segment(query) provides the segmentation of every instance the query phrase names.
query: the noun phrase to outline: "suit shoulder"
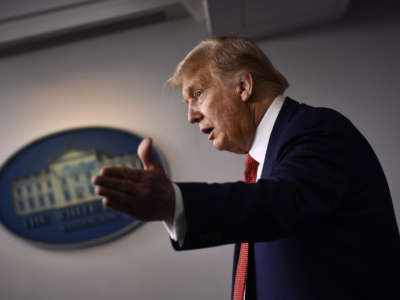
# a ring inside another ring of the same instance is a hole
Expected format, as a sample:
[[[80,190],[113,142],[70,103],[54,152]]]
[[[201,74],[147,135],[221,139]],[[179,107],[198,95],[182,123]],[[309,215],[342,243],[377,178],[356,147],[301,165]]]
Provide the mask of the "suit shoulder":
[[[347,129],[350,127],[354,127],[348,118],[339,112],[333,109],[324,107],[314,107],[304,104],[299,104],[299,107],[289,120],[290,125],[295,127],[299,129],[313,129],[320,128],[318,129],[331,130]]]

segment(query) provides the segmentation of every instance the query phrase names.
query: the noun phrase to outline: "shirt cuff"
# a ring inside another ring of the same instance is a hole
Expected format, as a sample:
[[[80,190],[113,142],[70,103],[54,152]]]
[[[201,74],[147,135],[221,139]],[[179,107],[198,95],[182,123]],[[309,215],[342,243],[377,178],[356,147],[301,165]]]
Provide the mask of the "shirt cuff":
[[[170,237],[173,241],[178,242],[179,246],[182,247],[187,229],[186,220],[184,213],[184,209],[182,193],[178,186],[174,183],[172,183],[174,188],[175,196],[175,207],[173,225],[166,223],[168,222],[163,222],[166,229]]]

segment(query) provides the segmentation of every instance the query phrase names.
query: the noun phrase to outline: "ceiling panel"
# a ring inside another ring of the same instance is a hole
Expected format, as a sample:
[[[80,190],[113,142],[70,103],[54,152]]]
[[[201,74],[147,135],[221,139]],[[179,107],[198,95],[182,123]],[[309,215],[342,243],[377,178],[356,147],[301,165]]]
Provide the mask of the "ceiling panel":
[[[0,22],[22,16],[26,15],[39,13],[45,11],[57,9],[64,7],[74,6],[89,2],[98,2],[98,0],[94,1],[82,0],[32,0],[28,1],[24,0],[0,0]],[[105,1],[111,1],[109,0],[102,0]]]

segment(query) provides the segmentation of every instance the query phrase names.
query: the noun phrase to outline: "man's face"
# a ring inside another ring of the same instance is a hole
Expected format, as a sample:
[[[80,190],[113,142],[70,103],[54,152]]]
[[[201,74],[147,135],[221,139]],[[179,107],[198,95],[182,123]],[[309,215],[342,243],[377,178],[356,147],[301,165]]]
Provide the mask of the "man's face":
[[[246,153],[249,151],[256,127],[252,119],[248,103],[242,100],[240,96],[240,82],[236,83],[232,80],[222,82],[222,81],[212,76],[208,71],[203,68],[193,73],[184,74],[182,81],[182,87],[183,99],[188,105],[188,122],[193,124],[198,123],[201,131],[208,135],[208,139],[213,142],[214,147],[219,150],[225,150],[237,153]]]

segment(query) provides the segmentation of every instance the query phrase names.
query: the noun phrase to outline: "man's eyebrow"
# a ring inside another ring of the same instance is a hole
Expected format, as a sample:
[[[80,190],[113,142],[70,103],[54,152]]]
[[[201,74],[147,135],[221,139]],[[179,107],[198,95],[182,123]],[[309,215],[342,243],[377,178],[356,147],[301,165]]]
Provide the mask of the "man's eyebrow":
[[[189,102],[187,101],[189,100],[185,99],[185,95],[188,95],[189,97],[193,96],[194,90],[199,89],[197,88],[202,88],[201,82],[195,82],[192,84],[183,91],[182,100],[185,103]]]

